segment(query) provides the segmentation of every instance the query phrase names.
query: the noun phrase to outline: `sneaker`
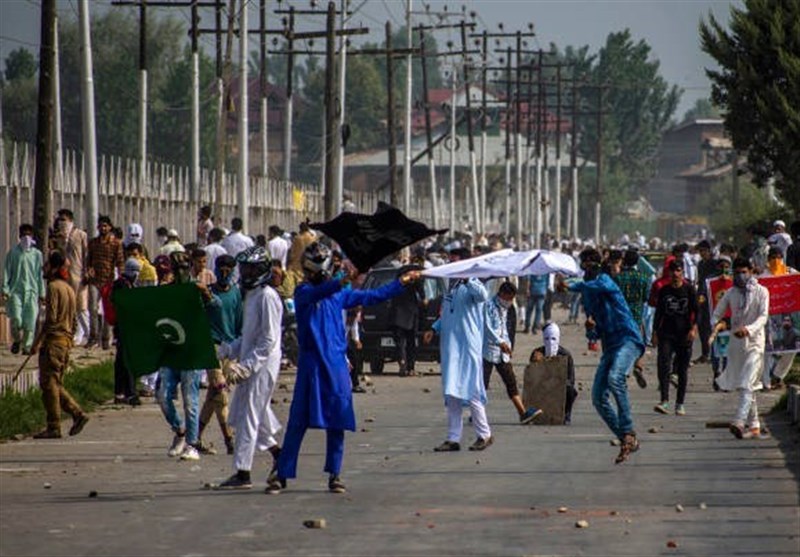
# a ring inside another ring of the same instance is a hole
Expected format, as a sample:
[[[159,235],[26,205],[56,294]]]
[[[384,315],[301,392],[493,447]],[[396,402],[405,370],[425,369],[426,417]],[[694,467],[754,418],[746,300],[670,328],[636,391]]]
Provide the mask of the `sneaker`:
[[[355,393],[366,393],[367,391],[364,387],[360,385],[355,385],[357,386],[352,387],[352,392]]]
[[[132,396],[128,398],[127,402],[130,406],[135,407],[140,406],[143,404],[138,396]]]
[[[685,416],[686,412],[685,408],[683,404],[676,404],[675,414],[679,416]]]
[[[482,451],[489,447],[489,446],[493,444],[493,437],[491,436],[487,438],[478,438],[469,448],[470,451]]]
[[[694,364],[705,364],[709,362],[709,360],[708,356],[702,355],[691,362]]]
[[[83,429],[88,422],[89,418],[86,414],[82,414],[78,418],[73,419],[73,424],[69,431],[69,435],[72,436],[78,435]]]
[[[17,355],[20,351],[20,343],[18,342],[13,342],[10,349],[11,353]]]
[[[280,494],[282,489],[286,488],[286,479],[279,476],[276,470],[269,475],[267,481],[267,485],[265,489],[265,493],[270,494]]]
[[[196,448],[190,444],[185,444],[183,451],[180,454],[180,459],[186,461],[195,461],[200,460],[200,454]]]
[[[654,411],[658,413],[665,414],[669,414],[670,410],[669,409],[669,403],[665,401],[654,406]]]
[[[242,490],[251,489],[253,486],[251,479],[250,472],[246,471],[240,470],[222,483],[213,487],[212,490]]]
[[[644,375],[644,371],[640,366],[635,366],[633,370],[633,374],[636,381],[639,387],[643,389],[647,389],[647,381]]]
[[[338,475],[331,474],[329,478],[328,488],[331,493],[335,493],[340,494],[346,492],[346,488],[344,484],[341,480]]]
[[[745,434],[744,428],[740,425],[733,423],[729,427],[729,431],[738,439],[743,439]]]
[[[534,407],[529,407],[525,412],[520,418],[520,424],[525,425],[529,424],[538,416],[542,414],[542,410]]]
[[[168,456],[173,457],[179,456],[185,448],[185,436],[176,434],[173,439],[172,443],[168,451]]]
[[[33,439],[59,439],[63,437],[60,431],[46,429],[33,435]]]
[[[432,449],[436,452],[443,452],[460,451],[460,444],[457,442],[449,441],[445,441],[440,445]]]
[[[619,464],[627,460],[630,455],[631,454],[639,450],[640,445],[635,433],[626,433],[621,442],[620,451],[615,460],[615,464]]]
[[[213,445],[208,445],[204,444],[201,440],[197,440],[199,441],[194,445],[197,452],[203,455],[216,455],[217,453],[216,449],[213,448]]]

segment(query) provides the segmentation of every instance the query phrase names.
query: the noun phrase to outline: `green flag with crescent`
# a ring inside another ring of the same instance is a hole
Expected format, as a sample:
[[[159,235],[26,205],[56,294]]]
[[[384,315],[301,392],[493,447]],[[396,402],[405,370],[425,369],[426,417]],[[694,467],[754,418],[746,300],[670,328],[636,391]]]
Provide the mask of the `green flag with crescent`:
[[[164,366],[180,370],[207,369],[219,366],[210,330],[210,326],[198,288],[193,284],[174,285],[114,290],[112,300],[115,310],[124,362],[134,376],[149,374]]]

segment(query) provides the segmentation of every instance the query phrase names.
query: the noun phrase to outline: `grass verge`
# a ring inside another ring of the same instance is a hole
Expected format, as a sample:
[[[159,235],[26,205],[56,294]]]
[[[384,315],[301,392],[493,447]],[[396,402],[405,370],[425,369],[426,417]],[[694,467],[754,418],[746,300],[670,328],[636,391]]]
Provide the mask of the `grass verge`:
[[[23,394],[7,390],[0,397],[0,439],[9,439],[17,435],[25,435],[34,433],[44,428],[46,424],[45,413],[41,397],[41,391],[37,388],[32,388]],[[109,361],[84,367],[80,367],[65,375],[64,383],[66,388],[83,409],[88,412],[98,405],[113,398],[114,384],[113,361]]]

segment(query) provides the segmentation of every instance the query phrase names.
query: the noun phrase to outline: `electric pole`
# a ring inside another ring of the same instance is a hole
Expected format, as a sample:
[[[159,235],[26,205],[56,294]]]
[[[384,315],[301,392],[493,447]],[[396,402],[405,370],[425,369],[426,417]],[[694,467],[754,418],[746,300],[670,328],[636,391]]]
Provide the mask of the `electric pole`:
[[[85,229],[90,236],[97,224],[99,209],[95,123],[95,111],[93,73],[91,43],[90,20],[88,0],[79,0],[79,26],[81,38],[81,95],[83,146],[83,163],[85,179]],[[43,29],[41,37],[51,37],[51,34],[46,34]],[[40,95],[42,90],[49,91],[40,84]],[[49,3],[55,0],[45,0]],[[47,175],[46,169],[42,174]]]
[[[50,223],[50,203],[53,138],[53,76],[55,61],[54,41],[56,18],[56,0],[41,0],[41,40],[39,56],[39,76],[37,130],[36,170],[34,188],[34,200],[33,223],[39,245],[43,252],[47,253],[48,228]]]

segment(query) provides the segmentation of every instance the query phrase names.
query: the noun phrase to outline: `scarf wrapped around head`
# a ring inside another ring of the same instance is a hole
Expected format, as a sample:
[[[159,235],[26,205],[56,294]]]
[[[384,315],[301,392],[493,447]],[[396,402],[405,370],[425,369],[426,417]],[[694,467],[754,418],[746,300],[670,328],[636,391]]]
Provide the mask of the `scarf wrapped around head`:
[[[742,309],[746,308],[750,298],[755,291],[758,284],[757,279],[751,275],[743,287],[735,286],[740,289],[743,295],[741,307]]]
[[[126,235],[123,241],[123,246],[126,247],[132,243],[136,243],[141,245],[143,241],[143,227],[138,223],[132,223],[128,225]]]

